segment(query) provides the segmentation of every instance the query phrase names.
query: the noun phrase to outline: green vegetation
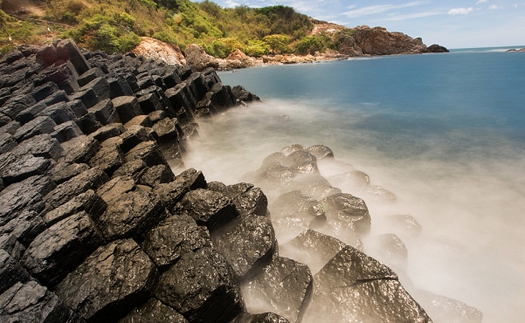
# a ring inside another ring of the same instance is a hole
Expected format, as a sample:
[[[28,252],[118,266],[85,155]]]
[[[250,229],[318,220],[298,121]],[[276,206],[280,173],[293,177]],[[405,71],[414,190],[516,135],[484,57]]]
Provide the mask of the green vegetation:
[[[255,9],[244,6],[233,8],[223,8],[210,1],[194,2],[186,0],[36,0],[45,3],[45,13],[38,17],[26,17],[22,20],[11,17],[0,10],[0,50],[7,51],[14,43],[36,43],[46,41],[51,41],[55,38],[72,38],[82,46],[95,50],[100,49],[109,53],[128,51],[138,44],[141,36],[147,36],[180,46],[183,51],[188,43],[198,43],[211,55],[223,58],[239,48],[248,55],[257,57],[267,54],[285,54],[289,53],[306,54],[324,51],[329,48],[334,49],[345,39],[343,34],[328,35],[324,34],[311,35],[314,26],[310,18],[287,6],[275,6]],[[12,37],[12,43],[7,37]]]

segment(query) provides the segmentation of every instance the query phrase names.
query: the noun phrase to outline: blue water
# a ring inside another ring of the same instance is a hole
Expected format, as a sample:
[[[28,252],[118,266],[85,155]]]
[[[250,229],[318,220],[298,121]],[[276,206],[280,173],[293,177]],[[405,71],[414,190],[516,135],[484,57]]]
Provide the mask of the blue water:
[[[279,99],[309,102],[323,107],[328,106],[347,112],[351,110],[363,117],[355,126],[389,136],[402,133],[404,139],[408,136],[418,140],[430,138],[445,137],[457,129],[470,132],[471,138],[463,144],[469,145],[487,135],[505,138],[522,149],[525,139],[525,55],[521,53],[486,52],[463,52],[433,55],[397,56],[352,60],[295,66],[275,66],[242,70],[237,73],[224,73],[220,75],[225,84],[241,84],[266,99]],[[462,143],[450,142],[451,149],[462,150]],[[491,141],[496,138],[484,138]]]
[[[366,200],[372,219],[372,235],[383,233],[377,225],[385,215],[409,214],[415,217],[423,227],[423,235],[417,239],[401,237],[409,252],[408,278],[419,288],[462,301],[481,310],[484,315],[484,322],[521,322],[524,315],[525,273],[525,212],[525,53],[506,53],[499,49],[458,50],[444,54],[406,55],[358,59],[310,64],[260,67],[219,73],[223,83],[233,85],[239,84],[262,97],[262,103],[227,111],[209,121],[200,120],[200,138],[193,142],[184,164],[202,170],[209,181],[218,180],[231,184],[242,180],[242,175],[259,167],[265,157],[287,145],[298,143],[305,145],[323,144],[332,148],[337,159],[367,173],[374,185],[380,185],[396,194],[397,202],[388,205]]]

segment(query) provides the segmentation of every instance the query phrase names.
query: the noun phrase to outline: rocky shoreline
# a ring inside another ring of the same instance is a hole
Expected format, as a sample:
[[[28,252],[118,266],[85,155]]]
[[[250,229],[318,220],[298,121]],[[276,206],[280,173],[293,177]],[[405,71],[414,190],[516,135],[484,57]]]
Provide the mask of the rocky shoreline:
[[[398,273],[363,253],[361,239],[370,231],[371,219],[365,201],[331,186],[319,173],[318,163],[336,158],[328,147],[292,145],[267,157],[260,168],[247,176],[247,182],[228,185],[218,182],[208,182],[202,172],[189,168],[177,175],[171,170],[184,167],[182,157],[190,139],[198,134],[198,121],[229,108],[260,100],[241,86],[232,87],[222,84],[214,69],[205,67],[200,73],[191,65],[171,65],[131,53],[124,55],[85,51],[70,40],[63,40],[42,47],[20,46],[0,59],[0,322],[313,322],[324,321],[328,312],[337,321],[431,322],[428,313],[447,313],[465,322],[481,322],[481,313],[463,303],[421,291],[422,307],[400,283]],[[366,174],[354,171],[339,177],[342,186],[350,181],[377,198],[389,200],[396,197],[390,192],[368,183]],[[280,247],[277,238],[290,222],[303,227],[295,238]],[[385,237],[384,248],[401,259],[406,258],[401,242],[393,236]],[[318,259],[320,263],[306,264],[285,256],[301,251],[305,260]],[[402,227],[415,223],[409,216],[393,220]],[[345,234],[342,240],[335,237],[335,231]]]
[[[448,48],[435,44],[426,47],[421,38],[414,38],[399,32],[390,32],[381,27],[357,26],[354,30],[354,35],[346,37],[343,43],[335,50],[328,49],[324,52],[305,55],[286,54],[264,55],[258,58],[249,56],[237,49],[224,59],[216,58],[206,53],[202,47],[196,44],[190,44],[185,48],[184,55],[178,46],[169,45],[155,39],[143,37],[141,44],[132,51],[137,55],[165,62],[169,64],[192,65],[199,71],[212,67],[217,70],[230,70],[268,65],[297,64],[349,59],[349,58],[407,54],[443,53],[448,52]],[[321,29],[325,32],[335,32],[345,27],[324,22],[316,21],[317,33]]]

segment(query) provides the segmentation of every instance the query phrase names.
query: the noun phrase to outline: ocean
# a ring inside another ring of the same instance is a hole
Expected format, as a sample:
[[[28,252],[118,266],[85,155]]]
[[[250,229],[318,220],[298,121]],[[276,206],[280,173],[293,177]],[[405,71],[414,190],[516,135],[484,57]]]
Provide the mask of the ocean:
[[[202,170],[208,181],[222,181],[229,185],[243,180],[243,175],[260,167],[264,158],[286,146],[297,143],[307,146],[321,144],[331,148],[337,160],[369,175],[372,184],[381,186],[397,195],[396,201],[388,203],[365,199],[372,218],[371,238],[389,230],[383,226],[374,225],[387,215],[406,214],[413,216],[423,227],[422,235],[417,238],[401,237],[408,250],[407,276],[417,288],[458,300],[483,311],[484,322],[521,322],[525,313],[523,306],[525,299],[525,168],[525,53],[506,53],[500,48],[479,49],[457,50],[442,54],[406,55],[364,58],[309,64],[258,67],[219,74],[224,84],[241,85],[261,97],[262,102],[229,110],[209,120],[200,121],[199,138],[192,140],[184,160],[186,166]],[[337,171],[328,169],[324,176]]]

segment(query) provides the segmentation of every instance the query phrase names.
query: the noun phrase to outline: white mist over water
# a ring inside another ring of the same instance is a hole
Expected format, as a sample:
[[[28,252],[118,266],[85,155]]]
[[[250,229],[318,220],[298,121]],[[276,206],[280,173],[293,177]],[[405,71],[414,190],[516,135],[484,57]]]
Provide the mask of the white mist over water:
[[[369,129],[363,125],[372,116],[363,109],[343,110],[327,105],[275,100],[268,100],[248,107],[232,109],[208,121],[200,120],[199,137],[189,142],[189,151],[184,160],[185,166],[202,170],[208,181],[221,181],[229,185],[243,181],[243,175],[259,168],[264,158],[286,146],[297,143],[307,146],[321,144],[331,147],[337,161],[346,162],[369,175],[372,184],[381,186],[397,195],[397,201],[385,204],[364,198],[372,218],[372,232],[364,244],[365,251],[382,261],[380,257],[367,248],[369,240],[382,233],[390,231],[380,224],[386,215],[411,214],[424,228],[420,237],[411,237],[398,234],[408,248],[407,276],[417,288],[462,301],[482,311],[484,315],[483,322],[521,322],[524,316],[525,284],[525,252],[523,252],[525,223],[525,178],[523,174],[525,155],[522,147],[517,147],[499,135],[473,129],[460,130],[454,129],[434,135],[423,135],[417,141],[412,133],[390,134]],[[328,177],[333,169],[324,166],[320,169],[323,176]]]

